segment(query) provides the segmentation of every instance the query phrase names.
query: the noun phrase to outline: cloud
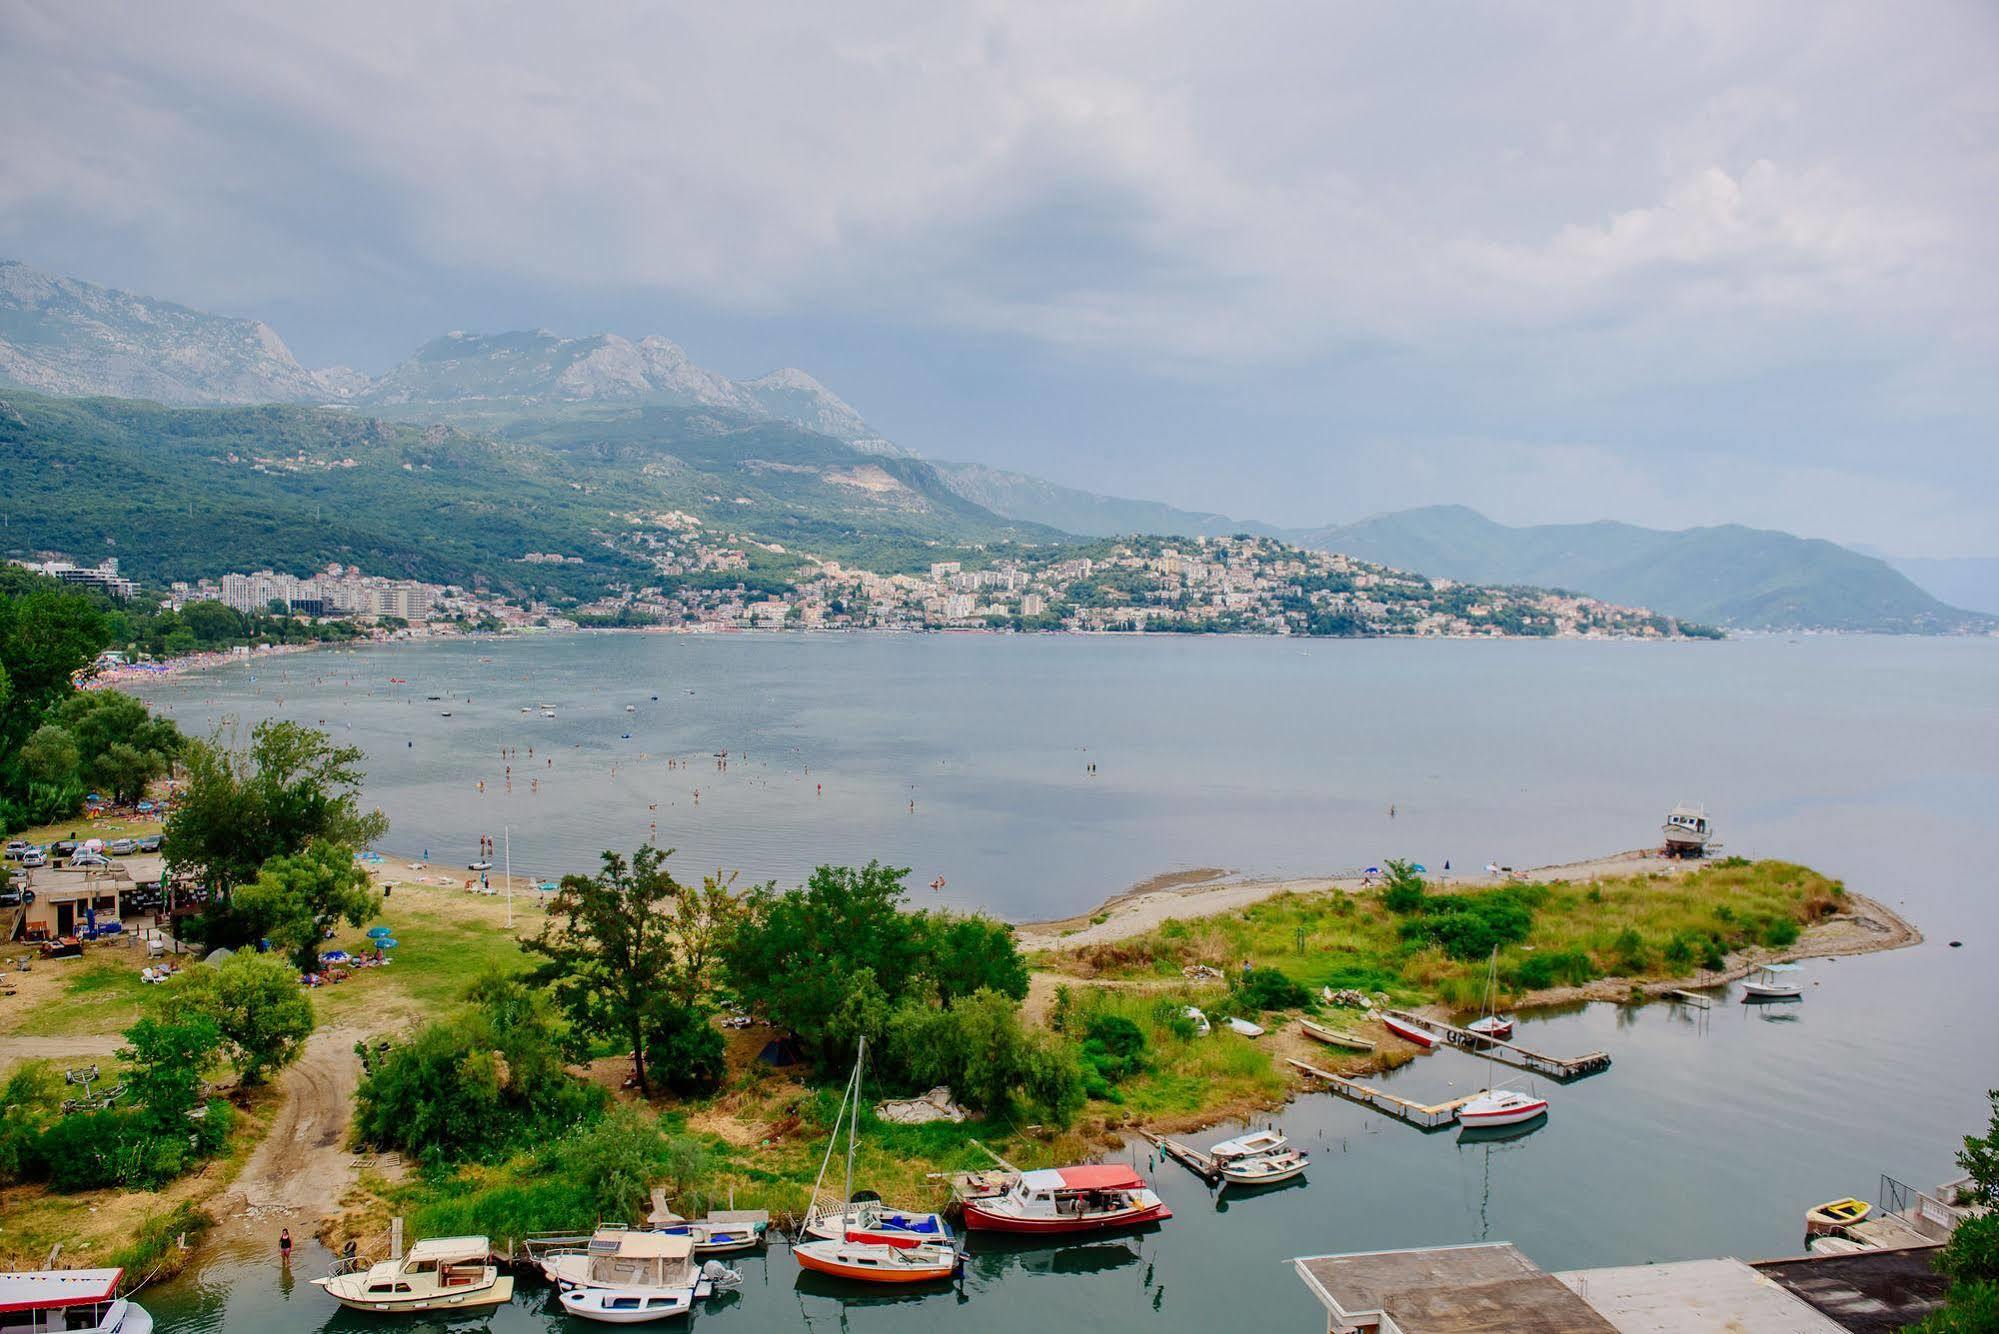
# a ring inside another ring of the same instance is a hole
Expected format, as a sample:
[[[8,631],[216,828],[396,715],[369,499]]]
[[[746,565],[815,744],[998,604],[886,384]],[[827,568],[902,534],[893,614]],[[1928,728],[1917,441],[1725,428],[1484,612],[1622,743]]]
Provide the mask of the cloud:
[[[14,0],[0,24],[0,250],[202,304],[294,313],[408,302],[413,291],[561,291],[613,302],[632,292],[744,318],[881,324],[982,345],[1004,339],[1072,363],[1243,392],[1271,376],[1338,378],[1379,358],[1431,367],[1430,386],[1406,411],[1441,440],[1466,424],[1430,419],[1440,403],[1535,405],[1547,437],[1618,438],[1574,423],[1632,402],[1768,382],[1748,411],[1775,422],[1787,377],[1841,367],[1860,415],[1962,440],[1989,433],[1999,406],[1990,366],[1999,363],[1998,11],[1955,4],[1652,2],[1464,8],[1343,4],[923,4],[877,0],[832,6],[396,4],[119,6],[87,0]],[[1804,449],[1779,429],[1772,451]]]

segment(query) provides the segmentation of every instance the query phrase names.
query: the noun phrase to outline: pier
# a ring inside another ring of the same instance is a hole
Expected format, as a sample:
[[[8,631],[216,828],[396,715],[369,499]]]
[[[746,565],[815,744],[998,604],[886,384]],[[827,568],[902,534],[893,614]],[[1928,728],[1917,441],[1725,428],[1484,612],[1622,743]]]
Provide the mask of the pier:
[[[1221,1164],[1210,1155],[1176,1140],[1147,1131],[1141,1131],[1142,1136],[1154,1145],[1163,1155],[1174,1159],[1211,1184],[1221,1180]]]
[[[1612,1059],[1606,1052],[1594,1052],[1572,1058],[1556,1057],[1533,1051],[1511,1042],[1493,1038],[1445,1023],[1399,1010],[1387,1010],[1383,1012],[1403,1022],[1436,1034],[1451,1045],[1467,1051],[1491,1055],[1493,1059],[1555,1079],[1564,1081],[1580,1078],[1609,1068]]]
[[[1695,991],[1684,989],[1674,989],[1665,993],[1678,1002],[1705,1010],[1710,1008],[1712,1003],[1712,997]]]
[[[1456,1122],[1458,1109],[1478,1095],[1474,1093],[1440,1104],[1432,1105],[1418,1103],[1314,1066],[1294,1058],[1286,1058],[1289,1064],[1309,1076],[1324,1082],[1330,1091],[1426,1130],[1439,1129]]]

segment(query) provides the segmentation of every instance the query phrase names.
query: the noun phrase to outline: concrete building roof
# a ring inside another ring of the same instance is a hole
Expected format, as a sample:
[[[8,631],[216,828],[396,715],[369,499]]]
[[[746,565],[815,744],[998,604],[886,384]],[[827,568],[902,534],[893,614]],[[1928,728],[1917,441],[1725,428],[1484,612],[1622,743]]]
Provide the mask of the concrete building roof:
[[[1931,1265],[1938,1247],[1930,1244],[1916,1247],[1758,1262],[1752,1266],[1852,1334],[1892,1334],[1919,1321],[1943,1303],[1948,1283]]]
[[[1841,1326],[1795,1296],[1780,1283],[1736,1259],[1708,1259],[1682,1262],[1573,1271],[1552,1276],[1577,1294],[1619,1331],[1631,1334],[1707,1334],[1711,1331],[1753,1331],[1757,1334],[1841,1334]]]
[[[1385,1316],[1401,1334],[1609,1334],[1615,1328],[1570,1289],[1542,1270],[1511,1244],[1476,1245],[1299,1258],[1293,1261],[1303,1280],[1329,1309],[1335,1327],[1378,1325]]]

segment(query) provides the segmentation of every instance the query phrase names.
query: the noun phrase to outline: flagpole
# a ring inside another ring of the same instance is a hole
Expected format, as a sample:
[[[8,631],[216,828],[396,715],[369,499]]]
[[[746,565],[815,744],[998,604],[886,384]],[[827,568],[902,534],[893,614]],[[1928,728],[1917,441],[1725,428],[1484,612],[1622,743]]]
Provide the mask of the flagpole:
[[[506,927],[511,931],[513,924],[513,890],[511,876],[510,841],[510,826],[503,826],[503,840],[505,852],[506,895],[507,913]]]

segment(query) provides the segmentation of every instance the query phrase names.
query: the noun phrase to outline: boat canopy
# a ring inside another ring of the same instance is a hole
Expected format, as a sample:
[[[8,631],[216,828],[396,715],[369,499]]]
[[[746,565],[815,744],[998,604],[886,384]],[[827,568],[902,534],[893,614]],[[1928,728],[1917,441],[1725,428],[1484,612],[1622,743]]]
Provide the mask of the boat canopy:
[[[627,1231],[619,1238],[617,1256],[624,1259],[685,1259],[693,1254],[693,1240],[689,1234],[669,1234],[650,1232]]]
[[[114,1299],[122,1268],[83,1269],[0,1274],[0,1313],[42,1310],[100,1303]]]
[[[472,1260],[484,1261],[491,1253],[489,1238],[482,1236],[461,1236],[418,1241],[409,1247],[406,1258],[411,1263],[431,1262],[442,1264]]]
[[[1101,1190],[1136,1189],[1143,1187],[1144,1181],[1131,1167],[1121,1164],[1097,1164],[1023,1172],[1020,1177],[1022,1185],[1031,1190],[1052,1192]]]

